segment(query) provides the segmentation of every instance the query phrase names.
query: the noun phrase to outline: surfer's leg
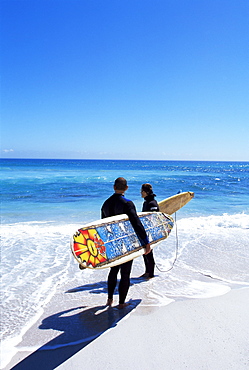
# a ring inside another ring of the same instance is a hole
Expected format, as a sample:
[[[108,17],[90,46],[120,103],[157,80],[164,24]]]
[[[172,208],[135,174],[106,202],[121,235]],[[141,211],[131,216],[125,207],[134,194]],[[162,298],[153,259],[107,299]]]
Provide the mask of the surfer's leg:
[[[133,260],[131,260],[121,265],[121,277],[119,285],[119,306],[124,305],[125,300],[129,289],[130,283],[130,276],[132,265]]]
[[[154,271],[155,263],[153,255],[153,251],[150,252],[150,253],[144,256],[146,259],[147,260],[146,265],[146,272],[148,273],[148,277],[150,278],[154,277]]]
[[[144,262],[145,266],[145,273],[140,277],[148,277],[149,275],[149,261],[148,263],[147,255],[143,255]]]
[[[113,301],[113,296],[114,292],[117,282],[117,275],[120,268],[120,265],[119,265],[111,268],[108,277],[108,299],[107,304],[110,305],[109,303]]]

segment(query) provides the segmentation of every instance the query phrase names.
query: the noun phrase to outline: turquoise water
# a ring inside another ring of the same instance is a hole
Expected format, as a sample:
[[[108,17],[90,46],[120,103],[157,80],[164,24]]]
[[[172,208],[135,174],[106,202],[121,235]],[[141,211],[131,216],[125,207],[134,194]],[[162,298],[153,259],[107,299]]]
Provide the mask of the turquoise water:
[[[249,211],[249,163],[231,162],[142,161],[82,160],[35,160],[5,159],[1,161],[2,185],[2,223],[8,223],[22,221],[43,221],[68,222],[72,219],[76,222],[88,221],[99,217],[99,210],[102,203],[112,192],[113,180],[120,175],[127,178],[129,185],[127,196],[132,199],[140,210],[142,201],[140,197],[140,187],[143,182],[152,182],[158,200],[164,199],[180,191],[195,191],[195,201],[190,204],[186,210],[187,214],[206,215],[219,215],[225,213],[231,214]]]
[[[90,306],[102,305],[106,298],[106,281],[108,269],[97,271],[80,271],[70,252],[69,242],[72,234],[86,223],[100,218],[100,208],[105,199],[111,195],[114,178],[121,176],[127,178],[129,187],[126,196],[134,201],[139,212],[143,201],[140,195],[141,184],[147,182],[152,183],[158,202],[181,191],[194,191],[195,198],[174,215],[177,222],[168,239],[155,249],[154,253],[157,266],[157,276],[148,283],[137,283],[136,277],[142,274],[144,269],[142,257],[134,260],[132,272],[132,284],[127,298],[142,299],[141,304],[147,306],[165,305],[177,299],[202,298],[223,294],[233,287],[249,286],[249,162],[209,162],[163,161],[65,160],[1,159],[1,231],[2,237],[1,260],[1,284],[2,294],[1,307],[3,348],[9,350],[3,351],[5,364],[12,357],[31,326],[36,323],[38,328],[40,318],[53,306],[56,312],[62,311],[67,307]],[[45,330],[31,343],[38,348],[44,341]]]

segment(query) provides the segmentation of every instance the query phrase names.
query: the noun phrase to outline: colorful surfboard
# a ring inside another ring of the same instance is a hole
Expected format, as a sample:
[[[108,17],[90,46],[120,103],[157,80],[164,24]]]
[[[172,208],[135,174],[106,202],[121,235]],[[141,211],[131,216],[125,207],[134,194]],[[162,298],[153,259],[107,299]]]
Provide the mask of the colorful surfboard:
[[[100,269],[110,267],[121,264],[144,254],[144,249],[131,224],[126,215],[120,215],[96,221],[83,227],[76,231],[71,240],[71,249],[74,256],[82,268]],[[138,215],[145,229],[152,249],[168,236],[174,224],[173,218],[166,214],[159,212],[139,212]]]

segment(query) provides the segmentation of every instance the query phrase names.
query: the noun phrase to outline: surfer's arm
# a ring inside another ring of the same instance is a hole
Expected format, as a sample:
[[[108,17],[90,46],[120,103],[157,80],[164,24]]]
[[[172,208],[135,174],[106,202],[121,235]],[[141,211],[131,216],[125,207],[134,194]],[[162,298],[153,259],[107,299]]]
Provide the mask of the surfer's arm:
[[[128,216],[131,223],[133,227],[135,232],[140,240],[141,244],[146,247],[148,244],[149,246],[149,241],[145,230],[137,214],[136,209],[132,201],[128,202],[126,208],[126,212],[125,212]]]
[[[101,212],[101,217],[102,219],[107,217],[102,207]]]
[[[148,244],[144,247],[145,251],[144,255],[146,255],[150,253],[151,251],[151,249],[150,244]]]

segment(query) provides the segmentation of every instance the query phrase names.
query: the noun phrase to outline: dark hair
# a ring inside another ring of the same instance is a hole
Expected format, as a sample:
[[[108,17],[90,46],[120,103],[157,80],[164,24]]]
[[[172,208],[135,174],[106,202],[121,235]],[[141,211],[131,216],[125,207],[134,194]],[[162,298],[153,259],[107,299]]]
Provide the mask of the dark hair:
[[[126,190],[127,184],[127,182],[125,178],[121,177],[120,177],[116,179],[114,183],[114,187],[115,186],[117,190]]]
[[[153,194],[153,192],[152,185],[148,183],[144,183],[146,184],[142,184],[142,190],[146,192],[148,195]]]

